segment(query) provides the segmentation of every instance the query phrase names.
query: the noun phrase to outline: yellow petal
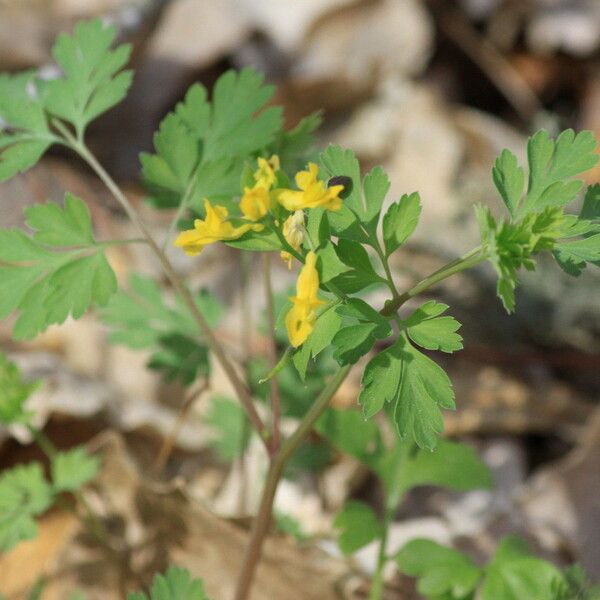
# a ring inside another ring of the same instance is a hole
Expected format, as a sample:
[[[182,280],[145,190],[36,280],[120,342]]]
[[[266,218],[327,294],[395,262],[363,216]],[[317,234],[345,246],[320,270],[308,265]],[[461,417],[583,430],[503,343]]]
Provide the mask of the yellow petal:
[[[193,230],[188,230],[180,232],[174,242],[174,245],[183,249],[185,253],[191,256],[194,256],[200,253],[206,244],[204,240],[195,229]]]
[[[311,302],[319,301],[317,299],[317,294],[319,287],[319,279],[316,264],[317,257],[314,252],[310,252],[306,255],[305,264],[301,270],[298,278],[296,287],[297,293],[297,298],[303,300]]]
[[[271,206],[271,201],[269,192],[263,187],[258,184],[252,188],[245,188],[244,193],[240,202],[240,208],[245,218],[253,221],[257,221],[264,217],[268,212]]]
[[[295,303],[285,317],[285,323],[290,343],[293,347],[297,347],[304,343],[313,330],[316,316],[314,313],[307,313],[303,306]]]

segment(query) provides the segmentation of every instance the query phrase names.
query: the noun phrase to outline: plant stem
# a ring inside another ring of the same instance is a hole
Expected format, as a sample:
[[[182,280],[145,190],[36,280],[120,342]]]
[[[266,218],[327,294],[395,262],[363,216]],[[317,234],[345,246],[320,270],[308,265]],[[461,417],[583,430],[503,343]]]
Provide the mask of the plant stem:
[[[376,236],[372,236],[374,237],[374,244],[373,246],[377,254],[384,269],[386,276],[387,282],[393,297],[395,299],[399,297],[399,293],[394,282],[389,263],[388,259],[385,254]]]
[[[194,186],[196,182],[199,166],[197,165],[184,192],[176,211],[170,223],[161,248],[164,253],[168,246],[170,238],[174,232],[178,222],[180,220],[188,206]]]
[[[390,510],[387,506],[384,517],[382,535],[380,539],[376,569],[372,581],[369,596],[369,600],[381,600],[384,587],[384,568],[387,561],[387,545],[389,532],[389,528],[393,519],[395,513],[395,509]]]
[[[422,280],[417,284],[391,301],[387,302],[383,309],[380,311],[383,316],[391,316],[407,301],[445,279],[457,273],[468,269],[486,260],[487,256],[480,246],[461,257],[451,262]]]
[[[271,269],[270,254],[263,252],[263,274],[268,326],[269,331],[268,340],[269,367],[272,372],[278,362],[277,355],[277,343],[275,335],[276,322],[273,290],[271,276]],[[271,430],[272,434],[271,445],[271,452],[274,453],[278,451],[281,438],[280,426],[281,406],[281,402],[279,386],[276,374],[270,380],[271,420]]]
[[[254,521],[249,542],[247,546],[241,571],[236,586],[234,600],[247,600],[262,551],[262,547],[270,527],[274,499],[280,478],[289,459],[311,430],[320,416],[328,406],[333,396],[350,371],[352,365],[347,365],[338,370],[330,380],[291,436],[283,442],[279,451],[272,457],[262,495],[258,513]]]
[[[396,442],[394,461],[392,475],[389,480],[390,488],[385,490],[385,508],[380,541],[376,569],[373,578],[369,595],[369,600],[381,600],[384,588],[384,569],[389,557],[387,555],[387,546],[389,534],[389,530],[402,497],[402,491],[397,484],[399,480],[401,470],[405,461],[403,460],[405,456],[401,445]]]
[[[339,370],[327,384],[313,405],[303,418],[294,433],[282,445],[280,450],[271,459],[270,465],[262,495],[258,513],[255,519],[236,588],[234,600],[247,600],[261,554],[263,544],[269,529],[276,490],[286,464],[289,459],[311,430],[320,416],[328,406],[332,397],[348,374],[352,365],[346,365]],[[451,262],[428,277],[406,292],[395,297],[379,312],[385,316],[392,316],[405,301],[446,278],[481,262],[487,258],[479,247],[460,258]],[[387,532],[392,521],[399,499],[397,491],[390,490],[386,506],[385,526],[381,544],[378,565],[373,584],[375,590],[371,592],[370,600],[379,600],[383,589],[383,569],[386,559]]]
[[[268,448],[269,433],[255,407],[251,393],[238,375],[235,369],[196,303],[189,289],[177,273],[164,253],[158,245],[135,209],[112,178],[83,143],[78,141],[65,129],[62,133],[73,148],[94,171],[103,182],[145,239],[158,260],[167,277],[190,311],[209,347],[216,357],[232,384],[241,403],[258,434]]]

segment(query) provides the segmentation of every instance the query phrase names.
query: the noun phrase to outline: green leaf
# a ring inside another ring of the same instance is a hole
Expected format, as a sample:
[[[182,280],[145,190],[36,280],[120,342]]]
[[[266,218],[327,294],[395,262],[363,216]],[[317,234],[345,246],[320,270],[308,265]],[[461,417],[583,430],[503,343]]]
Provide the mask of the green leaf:
[[[552,140],[546,131],[540,130],[528,140],[528,150],[529,177],[526,195],[522,198],[524,179],[524,174],[513,154],[506,150],[502,152],[495,164],[493,171],[494,182],[508,209],[512,219],[517,220],[532,212],[539,212],[548,207],[561,207],[573,200],[583,184],[580,180],[570,181],[571,178],[582,173],[595,166],[600,158],[595,152],[597,143],[592,133],[586,130],[576,135],[572,129],[561,132],[556,140]]]
[[[173,199],[176,200],[187,188],[193,171],[199,159],[200,149],[198,142],[192,133],[175,113],[170,113],[161,123],[158,130],[154,135],[153,141],[157,154],[142,153],[140,157],[143,175],[146,184],[151,190],[155,190],[159,195],[174,192]]]
[[[383,529],[381,524],[371,508],[362,502],[354,501],[349,501],[341,512],[338,513],[334,521],[334,526],[340,530],[338,537],[338,544],[342,552],[347,555],[351,554],[378,538],[382,535]]]
[[[95,244],[90,213],[86,203],[71,194],[67,193],[62,207],[55,203],[38,204],[28,207],[24,210],[27,225],[34,231],[33,239],[43,245],[54,247],[81,246],[90,246]]]
[[[417,591],[432,600],[471,600],[482,575],[482,572],[469,557],[455,550],[440,545],[430,540],[424,539],[415,539],[404,546],[398,553],[395,558],[400,571],[410,576],[419,578]],[[504,596],[497,596],[494,600],[504,600]]]
[[[54,57],[63,70],[63,77],[46,82],[43,91],[43,99],[46,109],[52,114],[73,124],[81,136],[88,123],[121,101],[126,95],[132,81],[132,72],[122,70],[129,59],[131,49],[129,45],[121,45],[114,50],[110,49],[116,35],[116,28],[107,26],[99,19],[88,21],[81,21],[76,25],[72,36],[62,33],[52,48]]]
[[[343,292],[349,294],[358,292],[373,284],[379,284],[386,283],[386,280],[377,274],[372,265],[367,252],[363,246],[357,242],[345,239],[340,239],[335,250],[338,257],[349,269],[343,272],[330,280],[335,286]]]
[[[53,487],[58,492],[71,491],[75,491],[93,479],[96,475],[100,466],[100,461],[98,457],[89,455],[84,447],[76,447],[67,451],[58,452],[56,456],[53,457],[51,466]]]
[[[53,203],[31,206],[26,211],[27,222],[34,232],[31,238],[18,229],[0,229],[0,319],[17,310],[20,314],[14,328],[13,335],[18,339],[30,339],[51,325],[63,323],[69,315],[78,320],[92,305],[104,306],[116,290],[117,284],[115,274],[104,256],[104,247],[94,241],[90,214],[84,202],[68,193],[63,208]]]
[[[210,372],[209,354],[208,347],[189,337],[178,333],[166,334],[158,340],[159,349],[152,355],[147,364],[148,368],[161,372],[167,382],[171,382],[179,379],[184,385],[189,386],[199,377],[207,378]]]
[[[3,354],[0,352],[0,423],[4,425],[10,425],[16,423],[29,424],[32,413],[25,409],[25,404],[29,397],[39,387],[39,382],[36,381],[28,383],[24,381],[20,369]]]
[[[335,350],[333,356],[340,365],[355,364],[359,359],[370,351],[377,339],[384,339],[390,335],[392,331],[388,321],[364,301],[356,298],[350,298],[335,309],[339,314],[357,320],[359,324],[354,324],[344,327],[337,332],[332,341]]]
[[[596,262],[600,261],[600,233],[581,239],[557,244],[553,253],[558,263],[570,274],[579,275],[588,262]]]
[[[450,353],[463,348],[462,338],[456,331],[462,326],[457,320],[450,316],[438,316],[448,309],[448,305],[431,300],[427,302],[413,312],[403,324],[407,329],[408,336],[415,343],[423,348],[430,350],[439,350]]]
[[[479,458],[476,452],[468,445],[441,439],[434,451],[419,449],[412,453],[407,454],[399,474],[399,480],[395,483],[402,494],[403,493],[417,486],[428,485],[435,485],[459,491],[467,491],[475,489],[489,488],[493,485],[489,469]]]
[[[325,284],[343,273],[350,271],[352,269],[343,263],[336,252],[334,244],[330,241],[327,241],[317,252],[318,260],[317,265],[317,269],[319,273],[319,280],[321,284]]]
[[[433,361],[417,350],[401,335],[396,343],[399,347],[402,367],[395,406],[394,418],[400,438],[412,438],[419,447],[431,450],[436,446],[438,436],[443,430],[443,424],[441,408],[455,409],[454,396],[451,382],[443,369]]]
[[[278,237],[273,231],[266,229],[259,232],[249,231],[241,237],[236,240],[226,242],[227,245],[236,248],[244,250],[266,252],[278,251],[282,250],[282,245]]]
[[[208,600],[204,590],[204,586],[202,580],[198,579],[193,579],[187,569],[171,566],[164,575],[156,575],[154,579],[149,598],[144,592],[129,593],[126,600]]]
[[[501,152],[495,163],[492,171],[493,181],[510,213],[511,217],[515,217],[522,197],[525,180],[524,170],[518,164],[516,156],[506,149]]]
[[[154,141],[156,154],[141,154],[143,178],[153,195],[154,204],[162,208],[177,207],[187,191],[193,206],[198,210],[205,196],[212,201],[230,199],[239,194],[241,177],[246,158],[270,145],[281,128],[282,115],[280,106],[264,108],[274,92],[273,86],[263,84],[264,77],[251,69],[244,69],[240,72],[228,71],[217,80],[213,91],[212,102],[208,102],[207,90],[199,84],[192,85],[181,103],[163,120]]]
[[[215,437],[209,442],[221,460],[227,463],[231,462],[243,454],[248,444],[250,436],[250,430],[246,425],[247,418],[239,403],[224,397],[213,397],[211,407],[205,421],[214,429]]]
[[[383,220],[383,233],[386,252],[386,256],[388,256],[404,243],[412,234],[416,228],[421,212],[421,203],[419,193],[415,192],[409,195],[404,194],[399,201],[391,205],[388,209]]]
[[[377,339],[383,339],[387,337],[391,334],[391,328],[387,319],[384,317],[364,301],[358,298],[348,298],[336,308],[336,312],[343,316],[354,318],[360,322],[366,322],[371,323],[377,326],[374,334]]]
[[[274,516],[275,526],[278,532],[280,532],[292,538],[298,542],[303,542],[307,540],[309,536],[306,535],[302,529],[302,524],[295,518],[289,514],[285,514],[275,509]]]
[[[523,541],[513,537],[507,537],[502,540],[494,557],[486,569],[486,577],[481,590],[481,600],[495,600],[499,598],[510,600],[520,600],[524,598],[530,598],[534,600],[544,600],[551,597],[553,588],[562,577],[558,569],[546,561],[530,556],[526,545]]]
[[[335,348],[333,356],[336,361],[342,366],[349,364],[356,364],[360,358],[369,352],[373,346],[376,340],[374,333],[377,329],[377,325],[370,323],[362,323],[345,327],[339,330],[333,338],[332,343]]]
[[[315,138],[314,133],[318,128],[322,121],[322,116],[321,112],[315,112],[300,120],[300,121],[294,128],[288,131],[284,130],[277,134],[273,143],[268,150],[268,154],[275,154],[279,156],[281,168],[288,173],[294,173],[299,171],[304,168],[311,152],[315,144]]]
[[[0,181],[8,180],[19,172],[23,172],[34,166],[49,147],[58,140],[56,136],[49,130],[44,109],[35,92],[35,74],[31,72],[25,72],[17,75],[0,74]]]
[[[587,189],[580,215],[580,219],[594,221],[600,220],[600,183],[592,184]]]
[[[53,499],[53,491],[44,478],[41,463],[31,463],[6,470],[0,476],[0,550],[7,551],[21,541],[34,538],[37,534],[37,527],[34,517],[44,512],[50,505]]]
[[[149,367],[161,371],[167,380],[180,379],[185,385],[189,385],[199,376],[207,376],[210,369],[207,346],[203,341],[195,319],[182,301],[168,302],[158,284],[149,278],[133,274],[129,280],[129,289],[119,291],[101,313],[102,320],[112,328],[108,338],[111,343],[122,344],[134,349],[151,349],[153,354],[149,362]],[[212,328],[219,322],[223,314],[223,308],[213,296],[206,292],[202,292],[196,295],[196,305]]]
[[[382,409],[385,403],[394,401],[397,397],[398,389],[402,372],[401,348],[398,344],[394,344],[371,359],[365,368],[361,381],[361,388],[358,401],[366,418],[370,418]]]
[[[375,167],[363,178],[363,187],[364,203],[365,207],[362,219],[372,235],[376,235],[376,231],[380,213],[384,200],[390,188],[390,181],[385,171],[380,167]]]
[[[327,409],[316,423],[316,430],[333,446],[340,451],[350,455],[367,464],[371,464],[382,448],[382,444],[378,425],[375,421],[367,419],[356,410],[347,410]]]
[[[326,210],[321,207],[316,207],[308,211],[306,230],[311,241],[312,241],[316,248],[324,248],[329,243],[331,236],[330,228]]]
[[[563,206],[572,200],[583,185],[581,181],[565,181],[592,168],[597,164],[600,158],[595,152],[597,144],[591,131],[585,131],[575,134],[573,130],[569,129],[562,132],[554,142],[545,130],[541,130],[530,138],[528,143],[529,181],[527,195],[519,212],[525,214],[533,209],[537,212],[548,206]]]

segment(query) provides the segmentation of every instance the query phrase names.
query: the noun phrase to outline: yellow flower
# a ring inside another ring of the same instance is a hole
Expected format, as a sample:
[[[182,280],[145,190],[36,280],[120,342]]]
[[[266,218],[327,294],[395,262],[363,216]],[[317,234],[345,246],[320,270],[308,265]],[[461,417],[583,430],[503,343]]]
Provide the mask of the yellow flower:
[[[204,220],[198,218],[194,222],[194,229],[181,232],[176,239],[174,243],[175,246],[182,247],[185,253],[191,256],[199,254],[205,246],[218,241],[225,241],[237,239],[250,230],[259,231],[263,229],[263,225],[257,224],[247,224],[237,227],[227,220],[228,216],[228,210],[224,207],[218,205],[213,207],[207,198],[204,202],[206,215]]]
[[[316,267],[317,255],[310,251],[306,256],[305,263],[300,272],[296,287],[296,296],[290,297],[293,305],[285,317],[285,322],[291,346],[297,347],[304,343],[314,328],[314,323],[317,317],[315,309],[324,302],[317,297],[319,286],[319,279]]]
[[[245,218],[252,221],[258,221],[266,215],[271,207],[270,193],[266,188],[258,184],[252,188],[244,187],[244,193],[240,202],[240,208]]]
[[[293,249],[299,250],[304,238],[304,211],[298,210],[288,217],[284,223],[283,228],[283,236]],[[291,268],[293,257],[288,251],[281,251],[280,256],[288,265],[288,268]]]
[[[300,191],[290,190],[279,190],[277,197],[279,202],[288,210],[293,211],[307,208],[322,207],[328,210],[339,210],[342,205],[342,201],[339,195],[345,188],[341,185],[335,185],[328,188],[325,186],[324,182],[317,179],[319,169],[317,165],[309,162],[308,171],[301,171],[296,174],[295,181]]]
[[[254,173],[254,177],[257,186],[261,186],[268,190],[270,190],[276,181],[276,177],[275,172],[280,169],[280,163],[278,155],[272,155],[270,159],[266,159],[261,157],[257,159],[259,169]]]

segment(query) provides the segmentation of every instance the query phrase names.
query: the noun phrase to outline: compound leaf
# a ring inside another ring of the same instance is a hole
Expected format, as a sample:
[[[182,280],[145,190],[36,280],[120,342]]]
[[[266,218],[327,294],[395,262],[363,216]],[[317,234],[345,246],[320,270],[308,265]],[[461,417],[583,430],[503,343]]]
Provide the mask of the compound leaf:
[[[153,351],[149,363],[149,367],[163,372],[168,381],[177,378],[188,386],[199,376],[206,376],[210,370],[208,350],[202,339],[196,323],[187,307],[181,302],[167,302],[161,289],[154,280],[134,274],[129,277],[129,289],[116,293],[101,314],[102,320],[112,328],[108,338],[112,343],[123,344],[134,349],[149,349]],[[196,305],[213,328],[222,317],[223,309],[217,300],[211,295],[204,291],[196,295]]]
[[[178,567],[170,566],[164,575],[156,575],[153,582],[149,598],[145,593],[141,592],[130,593],[127,597],[127,600],[208,600],[204,590],[204,586],[202,580],[192,578],[188,570]]]
[[[111,51],[116,34],[116,28],[105,25],[99,18],[89,21],[81,21],[75,27],[72,35],[63,33],[58,38],[53,48],[53,55],[63,71],[63,77],[46,82],[43,88],[43,99],[46,109],[52,114],[73,124],[81,136],[88,123],[121,101],[125,96],[132,82],[132,72],[122,70],[129,58],[131,47],[124,44]]]
[[[35,92],[35,75],[32,71],[16,75],[0,74],[0,181],[5,181],[18,173],[23,172],[34,166],[49,147],[58,140],[49,129],[44,109]]]
[[[470,600],[482,576],[482,572],[469,557],[455,550],[440,545],[433,541],[425,539],[415,539],[404,546],[396,555],[396,562],[401,572],[419,579],[417,586],[417,591],[432,600]],[[496,596],[497,600],[501,598],[505,600],[503,596]]]
[[[93,479],[99,470],[100,462],[99,458],[91,455],[82,447],[76,447],[67,451],[58,452],[52,460],[51,468],[53,487],[58,492],[75,491]]]
[[[0,550],[7,551],[21,541],[34,538],[37,534],[37,527],[34,517],[44,512],[50,505],[53,499],[53,492],[51,487],[44,478],[42,467],[40,463],[31,463],[26,465],[21,465],[3,472],[0,476]]]
[[[507,536],[501,540],[493,558],[486,568],[486,577],[481,590],[481,600],[494,600],[498,598],[509,600],[519,600],[523,598],[530,598],[534,600],[541,600],[552,597],[552,591],[556,582],[562,579],[560,572],[550,563],[532,556],[526,543],[515,536]]]
[[[249,442],[250,430],[246,426],[247,418],[239,403],[230,399],[222,397],[213,397],[211,407],[206,419],[207,423],[213,428],[215,435],[210,443],[221,460],[227,463],[231,462],[243,454]]]
[[[17,339],[29,339],[46,329],[49,325],[63,323],[70,314],[74,318],[79,318],[93,305],[104,306],[117,288],[116,277],[104,254],[104,247],[93,239],[90,214],[83,201],[67,193],[63,208],[53,203],[31,206],[26,211],[27,222],[34,231],[32,237],[17,229],[0,229],[0,317],[4,317],[14,311],[21,313],[15,323],[14,334]]]
[[[402,465],[398,481],[394,484],[403,493],[417,486],[426,485],[435,485],[459,491],[465,491],[491,487],[492,481],[489,469],[479,458],[476,452],[468,445],[441,439],[434,451],[418,449],[413,453],[408,453]]]
[[[338,537],[338,544],[342,552],[347,555],[355,552],[368,544],[382,535],[382,526],[372,508],[362,502],[356,501],[349,501],[341,512],[338,513],[334,521],[334,526],[340,530]]]
[[[394,412],[394,418],[399,435],[403,439],[409,437],[413,439],[419,447],[431,450],[436,446],[438,436],[443,430],[443,424],[441,408],[455,409],[454,394],[450,380],[444,370],[438,365],[411,345],[402,334],[396,343],[399,350],[402,365]]]
[[[264,76],[251,69],[244,69],[239,72],[228,71],[216,81],[211,104],[205,88],[196,83],[189,89],[184,99],[163,121],[154,139],[155,154],[142,153],[141,158],[143,178],[153,195],[152,202],[162,208],[177,207],[184,196],[199,211],[204,197],[214,200],[231,198],[239,193],[244,161],[248,156],[266,148],[281,129],[282,116],[280,107],[264,107],[275,91],[272,85],[264,85]]]

